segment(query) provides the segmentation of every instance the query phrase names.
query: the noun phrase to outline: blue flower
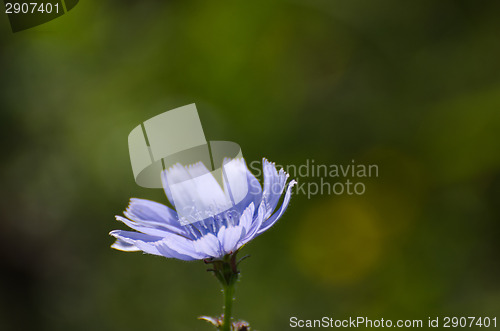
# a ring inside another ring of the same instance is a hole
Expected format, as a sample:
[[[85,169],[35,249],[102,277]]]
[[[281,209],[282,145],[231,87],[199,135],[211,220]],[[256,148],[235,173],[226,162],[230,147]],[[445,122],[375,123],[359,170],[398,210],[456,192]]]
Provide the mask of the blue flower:
[[[224,190],[207,168],[201,162],[184,168],[178,164],[162,173],[163,185],[168,199],[175,208],[175,201],[179,204],[184,200],[189,202],[194,206],[196,215],[203,215],[192,222],[186,224],[176,211],[162,204],[144,199],[132,198],[128,207],[124,213],[126,217],[116,216],[117,219],[136,231],[113,230],[109,234],[117,239],[112,248],[124,251],[142,251],[146,253],[183,260],[220,259],[229,254],[234,254],[244,245],[273,226],[286,210],[291,197],[291,190],[296,181],[292,179],[287,186],[288,175],[283,169],[277,170],[275,164],[263,159],[264,188],[248,169],[243,159],[234,159],[229,164],[224,176]],[[176,187],[176,197],[174,200],[171,187],[172,179],[187,184]],[[286,192],[281,206],[276,211],[277,205],[287,185]],[[241,197],[236,204],[229,197],[237,196]],[[228,187],[232,193],[227,195]]]

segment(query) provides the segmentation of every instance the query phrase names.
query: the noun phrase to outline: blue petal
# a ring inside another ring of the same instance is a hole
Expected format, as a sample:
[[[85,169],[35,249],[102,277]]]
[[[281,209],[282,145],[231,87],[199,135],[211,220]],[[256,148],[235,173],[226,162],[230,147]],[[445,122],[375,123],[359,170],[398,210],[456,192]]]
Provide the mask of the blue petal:
[[[120,238],[117,238],[115,242],[111,247],[118,250],[128,252],[141,251],[133,244],[131,244],[124,241]]]
[[[255,237],[263,222],[265,214],[265,207],[262,202],[258,209],[257,215],[252,220],[253,214],[253,209],[246,211],[242,216],[242,220],[245,225],[249,223],[248,219],[250,218],[251,225],[247,229],[245,234],[238,244],[238,248],[242,246],[247,243]]]
[[[226,254],[232,253],[237,250],[237,244],[241,238],[242,232],[243,227],[239,226],[232,226],[226,227],[224,226],[220,228],[217,237],[222,246],[225,255]]]
[[[155,246],[159,252],[163,255],[167,257],[171,257],[186,261],[193,260],[197,260],[202,259],[207,257],[207,254],[197,251],[192,240],[173,234],[169,234],[164,238],[162,240],[155,243]]]
[[[155,248],[154,243],[162,239],[161,237],[147,235],[145,234],[136,232],[119,230],[110,231],[110,235],[118,239],[112,247],[119,250],[130,251],[135,251],[140,250],[146,253],[157,255],[163,255]]]
[[[217,258],[224,256],[224,253],[222,249],[221,244],[219,240],[215,235],[209,233],[201,238],[193,242],[193,244],[197,252],[204,254],[208,257],[212,257]]]
[[[240,215],[239,225],[242,227],[245,234],[249,233],[253,223],[253,218],[255,207],[255,206],[252,202],[243,212],[241,216]]]
[[[264,183],[263,200],[266,204],[266,212],[265,219],[269,218],[275,209],[277,205],[285,187],[289,175],[282,169],[278,172],[274,163],[271,163],[264,158],[263,163]]]
[[[133,221],[139,226],[143,228],[147,228],[161,230],[165,232],[171,232],[180,234],[185,236],[189,236],[188,232],[180,223],[177,217],[177,213],[165,205],[153,201],[142,199],[132,198],[128,207],[124,214],[126,216]],[[132,228],[137,229],[132,224],[121,219],[120,220]],[[142,230],[137,230],[145,233],[149,233]]]
[[[163,237],[168,233],[172,233],[172,232],[177,234],[180,232],[178,231],[172,231],[161,226],[150,227],[141,225],[141,224],[123,217],[117,215],[116,217],[115,215],[116,220],[120,221],[129,227],[135,230],[148,235],[154,236]]]
[[[297,182],[293,179],[289,184],[282,204],[278,211],[272,215],[269,219],[262,223],[259,230],[258,230],[257,234],[261,234],[262,233],[271,227],[283,214],[286,210],[288,206],[291,196],[291,190],[293,187]]]

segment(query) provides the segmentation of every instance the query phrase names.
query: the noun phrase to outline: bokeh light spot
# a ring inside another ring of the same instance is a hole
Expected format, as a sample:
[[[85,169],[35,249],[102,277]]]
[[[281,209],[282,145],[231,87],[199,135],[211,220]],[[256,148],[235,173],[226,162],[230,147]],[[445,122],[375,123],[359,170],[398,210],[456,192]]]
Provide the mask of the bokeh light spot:
[[[381,235],[379,229],[378,222],[373,213],[356,198],[332,198],[312,207],[305,215],[304,221],[298,228],[293,240],[294,257],[298,268],[310,277],[331,284],[343,284],[355,282],[364,276],[374,268],[380,257],[381,249]]]

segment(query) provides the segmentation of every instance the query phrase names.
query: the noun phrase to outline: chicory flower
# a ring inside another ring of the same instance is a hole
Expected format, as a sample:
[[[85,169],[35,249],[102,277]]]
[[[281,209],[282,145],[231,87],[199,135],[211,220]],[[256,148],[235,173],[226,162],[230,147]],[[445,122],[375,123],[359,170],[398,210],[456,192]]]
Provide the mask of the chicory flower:
[[[222,260],[225,256],[234,255],[244,245],[273,226],[286,210],[291,197],[291,190],[297,181],[291,180],[287,185],[288,175],[283,169],[277,170],[275,164],[263,159],[264,188],[247,167],[243,159],[235,159],[226,175],[225,183],[231,184],[232,195],[245,196],[236,204],[230,202],[226,192],[203,164],[199,163],[186,167],[177,164],[162,173],[163,186],[168,199],[175,209],[175,202],[168,181],[172,179],[200,178],[203,174],[203,181],[189,181],[189,185],[179,187],[178,196],[196,206],[196,215],[203,215],[197,220],[184,225],[181,221],[178,213],[165,205],[145,199],[132,198],[128,207],[124,213],[126,217],[116,216],[116,219],[136,231],[113,230],[109,234],[117,239],[112,248],[124,251],[141,251],[145,253],[183,260]],[[276,210],[279,201],[284,191],[287,186],[281,207]],[[220,211],[220,206],[231,206],[218,213],[213,210]],[[243,180],[248,185],[239,185]]]

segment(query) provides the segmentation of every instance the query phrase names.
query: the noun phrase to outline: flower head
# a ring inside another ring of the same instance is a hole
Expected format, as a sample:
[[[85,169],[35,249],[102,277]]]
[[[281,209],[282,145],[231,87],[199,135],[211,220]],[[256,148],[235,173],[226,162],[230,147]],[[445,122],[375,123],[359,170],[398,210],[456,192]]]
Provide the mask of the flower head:
[[[146,253],[184,260],[220,259],[229,254],[235,253],[244,245],[273,226],[286,210],[291,196],[291,190],[296,181],[292,180],[286,185],[289,176],[283,169],[277,170],[275,164],[263,159],[264,188],[248,169],[243,159],[233,159],[224,175],[224,190],[210,172],[201,162],[185,168],[178,164],[162,173],[163,184],[168,200],[177,209],[176,203],[184,205],[186,201],[193,209],[193,213],[198,216],[190,222],[183,221],[180,210],[174,210],[162,204],[148,200],[132,198],[128,207],[124,213],[126,217],[116,216],[117,219],[136,231],[113,230],[109,234],[117,239],[111,247],[124,251],[142,251]],[[287,185],[286,193],[281,206],[276,211],[277,205]],[[173,181],[180,184],[175,189],[175,199],[170,185]],[[234,196],[240,197],[235,204]]]

